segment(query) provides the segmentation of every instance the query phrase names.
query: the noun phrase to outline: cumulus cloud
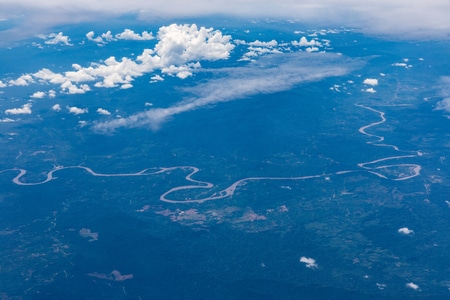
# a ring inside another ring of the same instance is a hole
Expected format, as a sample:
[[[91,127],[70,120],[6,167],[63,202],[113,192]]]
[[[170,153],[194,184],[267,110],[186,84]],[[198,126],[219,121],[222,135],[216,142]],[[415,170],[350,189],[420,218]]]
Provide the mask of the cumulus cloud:
[[[435,109],[436,110],[442,110],[446,112],[450,112],[450,98],[446,98],[438,102],[437,103]]]
[[[67,45],[65,46],[70,46],[74,45],[70,43],[70,39],[68,36],[64,36],[62,32],[58,32],[60,33],[52,33],[46,36],[39,36],[46,40],[45,43],[46,44],[54,45],[58,44]]]
[[[378,84],[378,80],[376,80],[378,79],[368,78],[364,80],[363,83],[364,84],[373,86],[377,86]]]
[[[70,114],[71,113],[77,115],[87,113],[88,111],[88,109],[86,108],[79,108],[74,106],[72,107],[67,107],[67,108]]]
[[[310,258],[303,256],[300,258],[300,262],[305,264],[307,268],[315,269],[319,267],[318,266],[316,262],[313,258]]]
[[[90,91],[90,87],[86,84],[82,84],[78,86],[71,81],[70,80],[66,80],[62,85],[61,83],[61,90],[66,92],[70,94],[83,94],[88,91]]]
[[[54,104],[56,105],[53,105],[51,109],[54,111],[58,112],[61,111],[61,106],[58,104]]]
[[[399,229],[398,228],[398,232],[402,234],[409,235],[414,233],[414,231],[407,228],[408,227],[404,227]]]
[[[309,42],[305,36],[301,37],[300,41],[294,41],[293,40],[292,45],[296,46],[305,47],[322,47],[322,44],[315,39],[311,39]]]
[[[231,42],[231,36],[222,34],[219,30],[191,25],[183,25],[173,24],[160,28],[157,36],[158,42],[153,49],[146,49],[134,59],[124,57],[118,61],[113,55],[100,63],[92,63],[87,68],[77,64],[72,65],[73,70],[57,73],[45,68],[31,74],[25,74],[14,80],[9,80],[9,85],[28,85],[33,82],[59,84],[62,91],[71,94],[82,94],[92,89],[87,82],[95,82],[93,86],[107,88],[118,87],[125,89],[132,87],[132,79],[157,70],[165,74],[176,76],[183,79],[192,75],[195,70],[201,67],[200,61],[206,60],[213,61],[228,58],[235,46]],[[110,31],[100,37],[99,41],[112,36]],[[97,41],[93,32],[88,32],[87,37]],[[128,37],[132,36],[132,32],[124,31]],[[145,32],[140,36],[148,37]]]
[[[245,67],[226,69],[217,71],[225,73],[223,77],[217,78],[185,90],[185,92],[194,95],[170,107],[164,108],[157,108],[132,115],[128,117],[95,124],[94,129],[98,131],[110,131],[122,127],[141,127],[146,126],[156,130],[169,117],[202,107],[217,103],[240,99],[254,95],[272,93],[287,90],[300,83],[320,80],[327,77],[344,75],[362,65],[360,61],[352,60],[343,56],[325,53],[311,54],[300,52],[277,54],[263,57]]]
[[[44,98],[46,94],[45,92],[39,91],[34,93],[29,97],[34,98]]]
[[[97,114],[98,113],[102,115],[111,115],[111,113],[107,110],[102,108],[98,108],[97,110]]]
[[[25,74],[14,80],[11,80],[8,82],[10,86],[25,86],[29,85],[29,84],[34,82],[33,77],[29,74]]]
[[[134,31],[129,29],[125,29],[122,33],[118,34],[115,35],[115,38],[121,40],[131,40],[144,41],[151,40],[155,38],[152,34],[151,32],[143,31],[140,35],[139,33],[135,33]]]
[[[48,95],[50,98],[54,98],[56,95],[56,91],[52,90],[50,90],[48,91]]]
[[[0,80],[0,88],[3,88],[7,86],[7,85]]]
[[[107,32],[100,35],[101,36],[94,37],[95,34],[94,31],[91,31],[86,34],[86,38],[89,40],[101,45],[107,44],[109,42],[116,40],[113,36],[111,32],[112,31],[107,31]]]
[[[157,75],[152,76],[150,79],[151,79],[150,82],[152,83],[162,81],[164,80],[161,76],[157,74]]]
[[[172,24],[168,26],[164,26],[159,29],[158,36],[159,41],[155,47],[154,51],[160,58],[162,65],[166,66],[183,64],[192,61],[228,59],[230,51],[234,49],[234,45],[230,43],[231,36],[224,35],[218,30],[202,27],[198,28],[196,24],[188,25],[184,25]]]
[[[376,93],[376,90],[373,88],[368,88],[364,90],[365,92],[372,93]]]
[[[23,114],[30,114],[32,113],[31,108],[32,104],[30,103],[26,103],[20,108],[14,108],[5,110],[5,113],[8,114],[14,115]]]
[[[412,282],[410,282],[406,284],[407,287],[412,289],[415,290],[419,290],[419,286],[416,284]]]
[[[152,33],[144,30],[141,34],[137,33],[130,29],[125,29],[124,31],[115,35],[112,34],[110,30],[96,37],[94,31],[89,32],[85,35],[88,40],[97,43],[100,47],[110,42],[120,40],[146,41],[155,39]]]
[[[277,53],[282,53],[284,49],[286,49],[285,45],[280,45],[276,40],[272,40],[267,42],[258,40],[251,42],[247,42],[243,40],[237,40],[232,41],[237,45],[248,45],[248,51],[242,56],[241,61],[250,61],[262,55],[272,54]]]

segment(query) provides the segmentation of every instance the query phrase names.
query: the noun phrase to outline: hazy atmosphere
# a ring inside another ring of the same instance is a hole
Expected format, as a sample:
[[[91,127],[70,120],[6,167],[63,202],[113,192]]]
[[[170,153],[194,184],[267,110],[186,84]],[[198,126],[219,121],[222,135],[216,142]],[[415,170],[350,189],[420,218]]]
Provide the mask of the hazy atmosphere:
[[[190,1],[0,1],[0,251],[0,299],[447,299],[450,295],[450,263],[448,259],[450,215],[450,160],[448,156],[450,111],[450,4],[446,1]]]

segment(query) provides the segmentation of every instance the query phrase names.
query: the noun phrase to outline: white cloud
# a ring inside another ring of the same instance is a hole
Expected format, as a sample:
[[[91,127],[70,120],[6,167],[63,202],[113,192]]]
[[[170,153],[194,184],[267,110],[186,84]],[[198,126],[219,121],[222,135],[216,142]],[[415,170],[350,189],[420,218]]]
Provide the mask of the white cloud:
[[[60,84],[64,83],[67,79],[62,75],[57,73],[55,73],[50,70],[46,68],[44,68],[33,74],[31,75],[40,82],[43,83]]]
[[[31,108],[31,103],[26,103],[28,104],[24,104],[21,108],[14,108],[5,110],[5,113],[8,114],[14,115],[21,114],[30,114],[32,113]]]
[[[118,61],[113,55],[100,63],[92,63],[87,67],[83,67],[77,64],[72,65],[73,70],[60,73],[55,73],[48,69],[44,68],[33,74],[25,74],[15,80],[10,80],[9,85],[28,85],[36,80],[40,83],[60,84],[61,91],[71,94],[83,94],[91,89],[85,82],[95,82],[94,86],[107,88],[118,87],[125,89],[132,87],[131,83],[135,77],[158,70],[163,73],[179,77],[183,79],[192,75],[195,70],[201,67],[200,60],[212,60],[227,59],[235,46],[230,41],[232,36],[224,35],[219,31],[212,28],[199,27],[195,25],[173,25],[161,27],[158,33],[159,40],[154,49],[145,49],[135,60],[125,57]],[[112,35],[109,31],[101,36],[99,40],[110,39]],[[93,39],[94,32],[88,32],[87,37]],[[147,36],[144,31],[143,36]]]
[[[125,29],[122,33],[118,34],[115,35],[115,38],[121,40],[135,40],[142,41],[151,40],[155,38],[152,34],[151,32],[144,31],[140,34],[136,33],[132,30],[128,29]]]
[[[54,104],[56,105],[53,105],[51,109],[54,111],[58,111],[57,112],[61,111],[61,106],[58,104]]]
[[[71,113],[77,115],[87,113],[88,111],[88,109],[86,108],[79,108],[74,106],[72,107],[67,107],[67,108],[70,114]]]
[[[300,41],[294,41],[293,40],[292,45],[296,46],[305,47],[320,47],[323,45],[315,39],[311,39],[309,42],[305,36],[301,37]]]
[[[105,43],[104,42],[103,40],[99,35],[98,37],[94,37],[95,34],[94,31],[91,31],[86,34],[86,38],[91,41],[101,44]]]
[[[78,121],[79,127],[82,128],[88,125],[88,122],[83,120],[79,120],[81,121]]]
[[[412,282],[410,282],[406,284],[407,287],[412,289],[415,290],[419,290],[419,286],[416,284]]]
[[[133,87],[133,85],[129,83],[124,83],[126,84],[122,84],[120,87],[120,89],[128,89]]]
[[[11,80],[7,83],[12,86],[25,86],[29,85],[29,84],[34,82],[33,77],[29,74],[24,74],[15,80]]]
[[[318,266],[316,262],[313,258],[310,258],[302,256],[300,259],[301,264],[302,263],[305,263],[306,267],[309,268],[314,269],[318,268]]]
[[[50,90],[48,91],[48,95],[50,98],[54,98],[56,96],[56,92],[54,90]]]
[[[224,73],[224,77],[214,79],[186,90],[187,93],[193,94],[193,96],[168,108],[157,108],[132,115],[128,117],[95,124],[94,129],[100,131],[110,131],[122,127],[138,127],[147,126],[155,130],[169,117],[202,107],[217,103],[240,99],[254,95],[272,93],[287,90],[300,83],[320,80],[326,77],[343,75],[360,66],[360,62],[343,56],[325,53],[311,54],[300,52],[277,54],[263,57],[245,67],[217,70]]]
[[[107,31],[107,32],[102,34],[101,37],[103,39],[106,41],[110,42],[115,40],[111,32],[112,31]]]
[[[165,80],[159,75],[155,75],[150,78],[151,79],[150,82],[152,83],[160,81],[161,81]]]
[[[7,85],[0,80],[0,88],[3,88],[7,86]]]
[[[436,104],[435,110],[442,110],[446,112],[450,112],[450,98],[446,98],[440,101]]]
[[[68,80],[62,84],[61,83],[61,87],[62,91],[65,91],[70,94],[84,94],[85,92],[90,90],[89,86],[85,84],[78,86],[72,83],[72,82]]]
[[[146,41],[155,39],[151,32],[143,31],[141,34],[137,33],[130,29],[125,29],[124,31],[118,34],[114,35],[114,37],[110,30],[96,37],[95,36],[95,32],[91,31],[86,34],[87,39],[96,43],[100,46],[102,46],[110,42],[120,40],[125,40]]]
[[[414,231],[407,228],[408,227],[405,227],[398,229],[398,232],[402,234],[408,235],[410,234],[414,234]]]
[[[319,51],[319,48],[317,47],[309,47],[305,49],[305,51],[310,52],[315,52]]]
[[[67,46],[71,46],[74,45],[70,43],[70,39],[68,36],[64,36],[62,32],[58,32],[60,33],[52,33],[46,36],[43,36],[44,39],[46,39],[45,44],[52,44],[50,45],[62,44]]]
[[[34,98],[41,98],[45,97],[46,93],[41,91],[39,91],[34,93],[29,97]]]
[[[404,62],[400,63],[393,63],[392,66],[401,67],[403,67],[407,69],[412,68],[412,65],[408,64]]]
[[[368,78],[364,80],[363,83],[364,84],[373,86],[377,86],[378,84],[378,80],[376,80],[378,79]]]
[[[154,50],[161,60],[161,64],[165,66],[176,65],[180,65],[191,61],[227,59],[230,55],[230,51],[234,49],[234,45],[230,43],[231,36],[223,36],[221,32],[212,28],[198,27],[194,24],[190,25],[183,25],[173,24],[168,26],[164,26],[159,29],[158,36],[159,41]]]
[[[282,53],[283,46],[282,48],[276,40],[272,40],[268,42],[261,41],[257,40],[252,42],[247,42],[243,40],[234,40],[233,42],[238,45],[249,45],[248,50],[243,56],[240,60],[243,61],[250,61],[257,57],[262,55],[278,53]]]
[[[372,88],[367,88],[369,89],[364,90],[365,92],[372,93],[376,93],[376,90]]]
[[[6,123],[15,122],[15,120],[14,119],[6,118],[2,118],[4,119],[0,119],[1,124],[2,123]]]
[[[102,115],[111,115],[111,113],[107,110],[102,108],[98,108],[97,110],[97,114],[98,113]]]
[[[327,26],[342,26],[354,28],[366,33],[391,36],[398,38],[424,38],[431,39],[442,38],[447,39],[450,28],[450,2],[443,0],[430,0],[426,1],[412,0],[387,0],[369,1],[347,0],[305,0],[301,1],[291,0],[280,1],[276,0],[267,0],[262,3],[251,0],[208,1],[202,0],[192,2],[188,5],[182,0],[165,1],[161,0],[146,1],[136,0],[121,1],[117,0],[108,1],[107,5],[102,1],[82,0],[75,1],[65,0],[56,1],[52,0],[33,1],[29,0],[3,0],[0,17],[10,18],[19,14],[23,16],[14,28],[7,30],[3,32],[1,42],[6,43],[32,35],[38,31],[42,32],[57,25],[71,23],[77,24],[81,21],[96,21],[108,19],[117,16],[138,12],[138,18],[142,21],[157,18],[209,16],[216,14],[236,16],[245,18],[245,20],[257,18],[288,19],[304,23],[320,23]]]
[[[111,31],[107,31],[107,32],[100,35],[101,36],[94,37],[95,34],[94,31],[91,31],[86,34],[86,38],[91,41],[96,42],[99,46],[107,44],[109,42],[117,40],[113,37]]]
[[[276,40],[272,40],[268,42],[265,42],[257,40],[252,42],[247,43],[247,45],[258,47],[274,47],[278,45],[278,42]]]

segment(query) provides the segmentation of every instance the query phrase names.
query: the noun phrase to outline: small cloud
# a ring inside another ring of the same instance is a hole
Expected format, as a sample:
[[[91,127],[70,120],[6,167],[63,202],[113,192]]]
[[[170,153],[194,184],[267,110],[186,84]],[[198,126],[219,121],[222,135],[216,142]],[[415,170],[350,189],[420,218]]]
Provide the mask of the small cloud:
[[[305,263],[306,267],[309,268],[314,269],[318,268],[318,265],[317,265],[315,260],[312,258],[310,258],[302,256],[300,259],[301,264],[302,263]]]
[[[320,47],[323,45],[315,39],[311,39],[309,42],[305,36],[301,37],[300,41],[294,41],[290,43],[294,46],[307,47]]]
[[[90,91],[90,89],[88,85],[86,84],[82,84],[79,86],[77,86],[74,84],[69,80],[68,80],[61,84],[61,88],[63,91],[67,91],[70,94],[83,94],[87,91]]]
[[[404,63],[395,63],[393,64],[392,65],[392,66],[401,67],[403,67],[407,69],[412,68],[412,65]]]
[[[7,85],[0,80],[0,88],[3,88],[7,86]]]
[[[90,238],[89,240],[90,242],[98,240],[98,233],[96,232],[91,232],[91,230],[87,228],[81,228],[79,232],[80,236],[84,237],[85,238]]]
[[[46,93],[45,95],[45,92],[39,91],[37,92],[36,92],[29,97],[34,98],[41,98],[45,97]]]
[[[125,29],[122,33],[118,34],[115,35],[115,38],[121,40],[134,40],[143,41],[155,39],[151,32],[143,31],[142,34],[135,33],[134,31],[129,29]]]
[[[275,47],[279,44],[278,43],[276,40],[272,40],[268,42],[264,42],[257,40],[256,41],[248,43],[248,45],[258,47]]]
[[[54,104],[56,105],[53,105],[51,109],[54,111],[58,112],[61,111],[61,106],[58,104]]]
[[[107,110],[102,108],[98,108],[97,110],[97,114],[98,113],[102,115],[111,115],[111,113]]]
[[[54,98],[56,96],[56,92],[54,90],[50,90],[48,91],[48,95],[50,98]]]
[[[315,52],[319,51],[319,48],[317,47],[309,47],[304,50],[307,52]]]
[[[450,112],[450,98],[446,98],[436,104],[435,110],[442,110],[446,112]]]
[[[419,290],[419,286],[416,284],[412,282],[410,282],[406,284],[407,287],[412,289],[415,290]]]
[[[126,84],[122,84],[120,88],[121,89],[128,89],[133,87],[133,85],[129,83],[124,83]]]
[[[111,31],[107,31],[107,32],[100,35],[101,36],[94,37],[95,34],[94,31],[91,31],[86,34],[86,38],[89,40],[94,42],[98,44],[98,46],[102,46],[108,43],[109,42],[117,40],[113,37]]]
[[[372,93],[376,93],[376,90],[372,88],[367,88],[369,89],[364,90],[365,92]]]
[[[28,104],[24,104],[21,108],[14,108],[5,110],[5,113],[8,114],[14,115],[21,114],[30,114],[32,113],[31,108],[31,103],[26,103]]]
[[[88,122],[83,120],[79,120],[81,121],[78,121],[79,127],[82,128],[88,125]]]
[[[368,78],[364,80],[363,83],[364,84],[373,86],[377,86],[378,84],[378,80],[376,79]]]
[[[32,75],[26,74],[21,76],[18,79],[14,80],[10,80],[8,83],[13,86],[25,86],[29,85],[29,84],[34,82]]]
[[[107,32],[102,34],[101,36],[104,40],[109,41],[107,42],[113,41],[115,40],[113,36],[112,35],[111,31],[107,31]]]
[[[163,81],[164,79],[159,75],[155,75],[151,77],[150,83],[154,83],[159,81]]]
[[[86,35],[85,35],[88,40],[101,44],[105,43],[104,42],[103,39],[99,36],[94,38],[95,32],[93,31],[88,32]]]
[[[408,235],[410,234],[414,234],[414,231],[407,228],[408,227],[405,227],[398,229],[398,232],[402,234]]]
[[[53,33],[43,37],[48,40],[45,41],[45,44],[52,44],[50,45],[62,44],[67,46],[71,46],[74,45],[70,43],[70,39],[68,36],[64,36],[62,32],[57,33],[59,34]]]
[[[75,107],[68,107],[66,108],[70,111],[69,112],[76,115],[83,114],[88,112],[88,109],[86,108],[80,108],[73,106]]]
[[[0,119],[1,124],[2,123],[6,123],[15,122],[15,120],[8,118],[2,118],[4,119]]]

